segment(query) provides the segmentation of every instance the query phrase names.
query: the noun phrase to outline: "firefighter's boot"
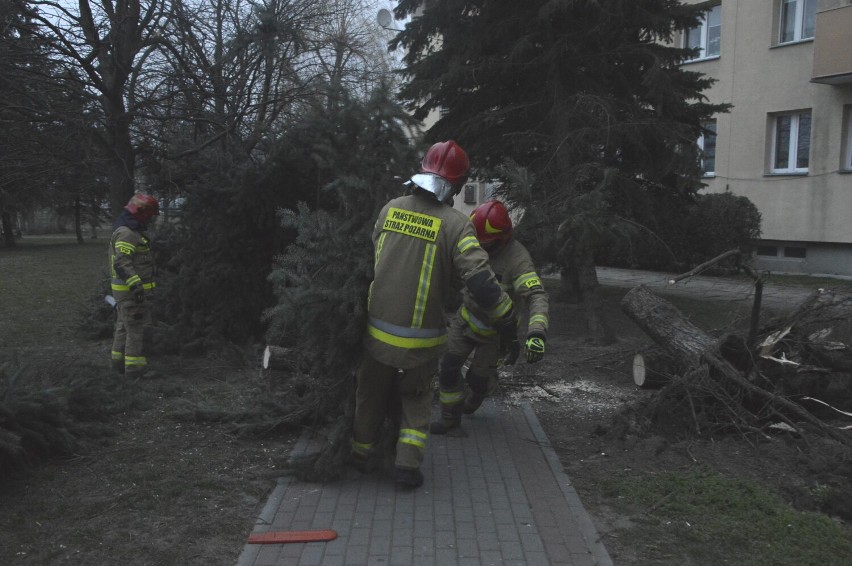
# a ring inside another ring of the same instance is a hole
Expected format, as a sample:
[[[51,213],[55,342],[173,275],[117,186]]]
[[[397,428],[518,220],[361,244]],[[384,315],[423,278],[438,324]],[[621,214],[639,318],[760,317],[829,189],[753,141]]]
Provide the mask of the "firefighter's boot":
[[[473,414],[482,404],[489,392],[489,389],[496,386],[496,383],[492,384],[488,378],[480,374],[469,371],[466,377],[470,391],[462,403],[462,410],[465,415]]]
[[[443,435],[454,429],[459,428],[461,424],[461,403],[447,404],[441,403],[441,416],[439,420],[430,423],[430,431],[432,434]]]
[[[418,469],[414,468],[396,467],[396,483],[403,487],[413,489],[419,487],[423,484],[424,480],[423,473]]]
[[[462,405],[462,410],[465,415],[469,415],[474,413],[482,404],[485,398],[485,394],[471,392],[465,399]]]

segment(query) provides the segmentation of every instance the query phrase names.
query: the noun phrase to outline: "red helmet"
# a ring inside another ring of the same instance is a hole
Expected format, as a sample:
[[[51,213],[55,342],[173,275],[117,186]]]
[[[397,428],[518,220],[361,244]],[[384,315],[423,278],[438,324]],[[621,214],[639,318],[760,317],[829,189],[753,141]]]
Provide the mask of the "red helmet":
[[[135,194],[129,201],[124,208],[130,212],[136,220],[143,224],[147,224],[151,218],[159,214],[159,205],[157,200],[152,196],[144,194]]]
[[[424,156],[421,162],[420,172],[436,174],[450,182],[456,190],[460,190],[467,179],[470,166],[468,157],[464,150],[453,140],[438,142],[431,146]]]
[[[497,200],[492,200],[479,205],[472,213],[470,217],[476,231],[478,239],[485,249],[507,244],[512,236],[513,225],[507,209],[503,203]]]

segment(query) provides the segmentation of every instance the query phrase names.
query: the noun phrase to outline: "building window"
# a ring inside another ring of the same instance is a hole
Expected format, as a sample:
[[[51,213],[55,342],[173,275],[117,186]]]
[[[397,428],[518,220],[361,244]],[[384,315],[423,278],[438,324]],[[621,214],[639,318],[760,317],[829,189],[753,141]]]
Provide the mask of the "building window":
[[[772,145],[770,169],[770,173],[808,173],[811,127],[811,110],[801,112],[772,115]]]
[[[800,41],[814,38],[816,8],[817,6],[817,0],[780,0],[780,27],[779,42],[780,44]]]
[[[701,170],[704,176],[715,176],[715,166],[717,126],[716,119],[702,123],[703,131],[697,142],[699,150]]]
[[[687,30],[683,34],[683,47],[697,50],[691,61],[720,57],[721,37],[721,5],[716,5],[709,9],[702,18],[698,26]]]
[[[789,258],[802,259],[806,258],[806,247],[784,247],[784,257]]]
[[[769,246],[763,245],[765,246],[758,246],[756,250],[756,255],[760,256],[769,257],[777,257],[778,253],[778,248],[775,246]]]

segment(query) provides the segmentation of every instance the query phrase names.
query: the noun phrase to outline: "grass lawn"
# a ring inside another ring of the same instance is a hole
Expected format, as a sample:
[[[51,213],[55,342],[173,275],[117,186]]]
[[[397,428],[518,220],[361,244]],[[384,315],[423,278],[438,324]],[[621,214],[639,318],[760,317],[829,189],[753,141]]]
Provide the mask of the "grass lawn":
[[[98,287],[99,281],[108,277],[107,239],[88,240],[79,245],[73,235],[51,235],[47,236],[26,236],[17,242],[15,249],[0,248],[0,352],[7,354],[12,350],[36,347],[49,349],[60,341],[66,342],[75,338],[75,322],[83,306]]]

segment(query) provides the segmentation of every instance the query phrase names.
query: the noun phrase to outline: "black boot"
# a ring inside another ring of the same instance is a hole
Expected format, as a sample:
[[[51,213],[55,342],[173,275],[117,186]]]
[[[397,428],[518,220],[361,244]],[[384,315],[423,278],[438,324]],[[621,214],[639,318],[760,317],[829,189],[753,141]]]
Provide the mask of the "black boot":
[[[432,434],[441,435],[447,434],[449,431],[460,427],[461,423],[461,407],[459,403],[452,405],[441,404],[441,416],[440,420],[430,423],[430,431]]]
[[[350,460],[350,464],[362,474],[369,474],[375,471],[378,467],[378,463],[375,457],[371,456],[366,456],[356,453],[352,453]]]
[[[415,468],[396,467],[396,482],[402,486],[410,488],[416,488],[421,486],[424,481],[424,477],[421,471]]]
[[[469,415],[474,413],[482,404],[485,398],[485,394],[472,393],[465,398],[462,406],[462,410],[465,415]]]

